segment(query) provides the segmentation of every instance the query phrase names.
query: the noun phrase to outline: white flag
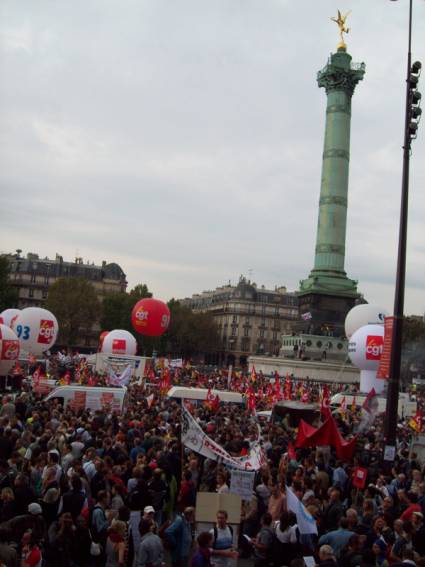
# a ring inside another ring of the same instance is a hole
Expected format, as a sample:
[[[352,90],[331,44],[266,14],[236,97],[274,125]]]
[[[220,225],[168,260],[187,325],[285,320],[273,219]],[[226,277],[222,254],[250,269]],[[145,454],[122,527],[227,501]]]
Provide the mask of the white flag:
[[[287,506],[288,510],[292,511],[296,516],[298,528],[301,534],[318,534],[317,525],[315,520],[311,514],[307,511],[305,507],[302,503],[293,492],[292,489],[287,486],[286,488]]]

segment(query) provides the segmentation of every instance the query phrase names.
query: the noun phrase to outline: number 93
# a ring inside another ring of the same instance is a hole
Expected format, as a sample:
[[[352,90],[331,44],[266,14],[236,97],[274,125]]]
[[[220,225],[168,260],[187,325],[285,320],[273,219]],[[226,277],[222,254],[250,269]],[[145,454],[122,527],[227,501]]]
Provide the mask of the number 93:
[[[18,338],[22,338],[24,340],[28,340],[30,335],[30,327],[28,326],[17,325],[16,329]]]

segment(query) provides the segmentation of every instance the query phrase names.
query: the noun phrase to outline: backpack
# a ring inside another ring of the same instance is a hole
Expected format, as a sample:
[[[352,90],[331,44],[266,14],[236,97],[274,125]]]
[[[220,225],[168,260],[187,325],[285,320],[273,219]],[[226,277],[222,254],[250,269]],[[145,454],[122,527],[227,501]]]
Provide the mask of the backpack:
[[[217,540],[218,533],[218,529],[216,525],[214,525],[213,530],[213,542],[212,544],[213,548],[214,548],[216,540]],[[226,524],[226,527],[228,527],[233,541],[233,529],[231,525],[230,524]]]

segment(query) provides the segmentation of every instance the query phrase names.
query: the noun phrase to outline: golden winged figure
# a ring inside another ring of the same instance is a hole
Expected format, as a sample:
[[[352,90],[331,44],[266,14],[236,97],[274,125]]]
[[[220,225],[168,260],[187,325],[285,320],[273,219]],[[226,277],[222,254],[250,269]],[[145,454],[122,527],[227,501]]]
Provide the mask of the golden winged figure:
[[[346,25],[346,20],[351,11],[348,12],[344,15],[341,14],[340,10],[338,10],[337,18],[332,17],[331,20],[337,23],[339,30],[341,42],[338,47],[345,47],[345,44],[343,35],[345,32],[345,34],[349,33],[349,29]]]

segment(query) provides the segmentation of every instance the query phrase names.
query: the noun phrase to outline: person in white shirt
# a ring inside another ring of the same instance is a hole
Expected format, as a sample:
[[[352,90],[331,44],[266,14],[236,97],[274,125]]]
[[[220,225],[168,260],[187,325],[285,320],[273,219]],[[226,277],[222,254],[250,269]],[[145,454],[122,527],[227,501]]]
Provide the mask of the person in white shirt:
[[[89,448],[86,452],[85,461],[83,465],[83,469],[86,476],[90,483],[97,471],[96,469],[95,462],[96,453],[94,448]]]

